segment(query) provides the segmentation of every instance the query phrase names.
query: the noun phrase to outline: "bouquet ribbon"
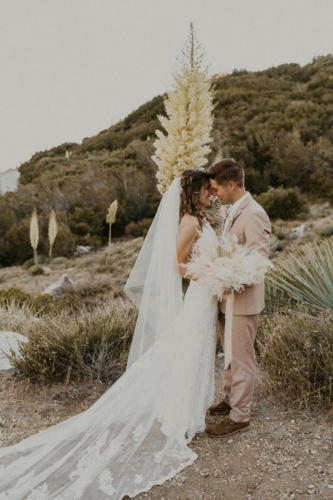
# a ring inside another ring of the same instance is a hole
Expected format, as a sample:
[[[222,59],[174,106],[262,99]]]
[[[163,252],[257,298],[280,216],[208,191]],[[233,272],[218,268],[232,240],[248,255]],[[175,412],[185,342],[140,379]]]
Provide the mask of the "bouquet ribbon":
[[[233,313],[234,295],[234,291],[230,292],[232,293],[227,294],[226,299],[225,325],[224,328],[224,370],[226,370],[231,362],[232,358],[232,327]]]

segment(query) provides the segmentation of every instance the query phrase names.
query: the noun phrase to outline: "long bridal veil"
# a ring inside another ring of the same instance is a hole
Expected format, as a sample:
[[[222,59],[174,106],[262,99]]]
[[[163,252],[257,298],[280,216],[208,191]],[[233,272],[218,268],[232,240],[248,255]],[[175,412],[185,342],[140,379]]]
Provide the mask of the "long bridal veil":
[[[139,309],[139,313],[127,363],[127,368],[152,346],[159,336],[165,331],[167,324],[171,322],[179,312],[182,306],[182,294],[181,277],[177,271],[177,259],[176,255],[177,231],[179,220],[180,194],[180,178],[175,178],[162,199],[154,219],[147,234],[135,264],[124,288],[126,293]]]
[[[0,448],[0,500],[80,500],[119,500],[125,495],[132,497],[156,484],[161,484],[195,460],[198,455],[187,446],[196,432],[204,430],[204,414],[213,397],[213,365],[215,350],[216,305],[194,283],[187,294],[182,308],[181,279],[176,270],[176,246],[179,210],[180,179],[175,179],[163,199],[126,286],[126,292],[139,307],[139,315],[126,371],[88,410],[27,438],[13,446]]]

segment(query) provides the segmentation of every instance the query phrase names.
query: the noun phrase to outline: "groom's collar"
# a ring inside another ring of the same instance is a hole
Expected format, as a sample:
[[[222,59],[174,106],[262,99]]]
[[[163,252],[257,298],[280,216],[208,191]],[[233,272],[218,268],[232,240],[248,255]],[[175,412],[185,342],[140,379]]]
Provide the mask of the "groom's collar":
[[[232,214],[230,223],[228,229],[229,229],[229,231],[233,224],[236,219],[240,214],[248,205],[251,201],[253,199],[250,193],[250,192],[247,191],[243,198],[243,199],[238,200],[241,202],[236,207],[234,213]]]
[[[235,213],[237,210],[239,206],[241,206],[244,201],[248,198],[249,194],[249,193],[247,190],[236,202],[231,205],[233,213]]]

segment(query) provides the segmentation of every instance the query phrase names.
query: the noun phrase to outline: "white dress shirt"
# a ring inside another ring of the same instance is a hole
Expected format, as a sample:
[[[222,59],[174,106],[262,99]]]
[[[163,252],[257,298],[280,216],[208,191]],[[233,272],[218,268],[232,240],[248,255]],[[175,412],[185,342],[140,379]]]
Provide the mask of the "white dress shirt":
[[[222,236],[224,237],[226,233],[227,228],[232,217],[238,207],[245,198],[248,197],[249,193],[250,192],[246,192],[242,197],[233,204],[231,204],[224,224],[223,234]]]

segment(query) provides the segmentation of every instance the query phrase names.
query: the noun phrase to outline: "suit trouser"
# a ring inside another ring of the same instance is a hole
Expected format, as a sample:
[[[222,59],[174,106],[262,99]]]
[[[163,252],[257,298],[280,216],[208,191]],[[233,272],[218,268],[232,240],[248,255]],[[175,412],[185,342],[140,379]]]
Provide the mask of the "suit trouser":
[[[250,420],[256,373],[256,359],[254,345],[257,330],[258,314],[256,315],[234,315],[232,325],[232,359],[228,369],[224,373],[224,400],[231,406],[230,417],[237,422],[244,422]],[[224,350],[224,334],[225,314],[220,311],[219,318],[222,328],[222,344]]]

